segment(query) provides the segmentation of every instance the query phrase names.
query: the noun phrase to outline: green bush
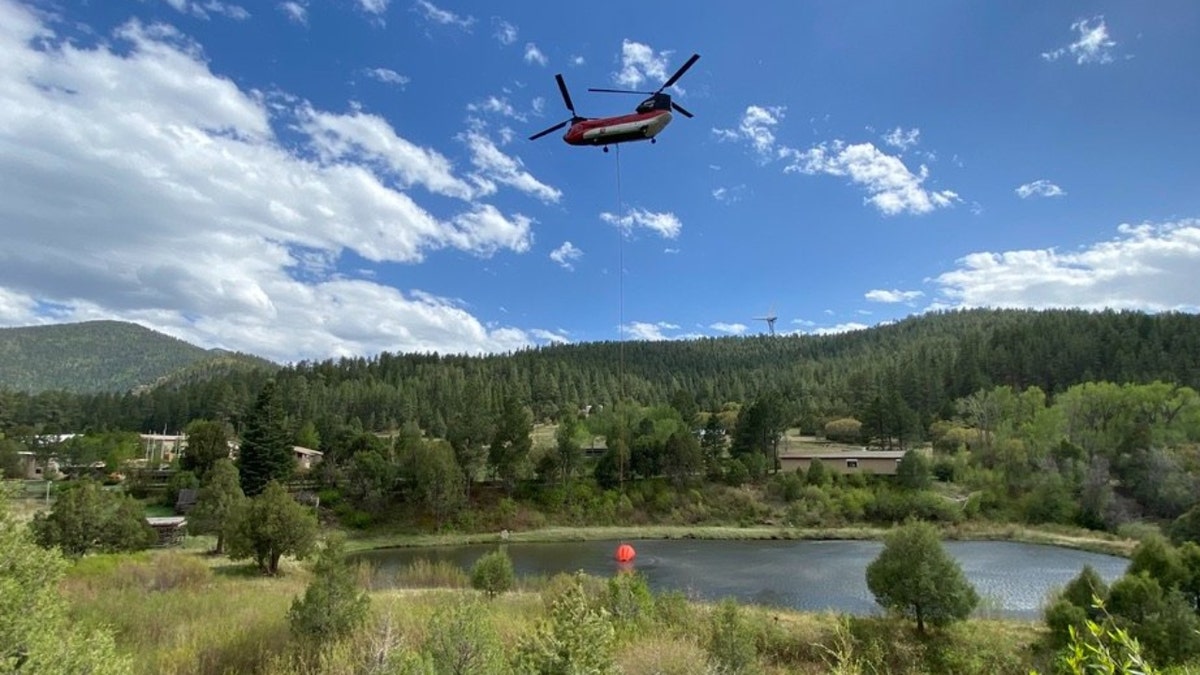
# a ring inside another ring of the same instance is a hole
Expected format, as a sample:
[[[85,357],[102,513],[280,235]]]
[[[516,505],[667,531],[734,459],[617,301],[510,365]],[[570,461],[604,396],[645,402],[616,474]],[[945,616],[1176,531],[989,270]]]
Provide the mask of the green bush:
[[[608,580],[604,605],[614,621],[627,627],[644,624],[651,618],[654,608],[654,600],[644,576],[635,572],[619,573]]]
[[[454,673],[488,675],[497,675],[510,672],[501,641],[489,619],[484,608],[473,602],[466,602],[439,609],[433,617],[424,647],[435,673]]]
[[[606,610],[593,607],[589,599],[582,574],[577,574],[574,583],[564,590],[553,603],[548,620],[543,620],[531,635],[525,637],[518,643],[517,672],[541,675],[547,673],[595,674],[615,672],[615,632]]]
[[[725,599],[716,608],[710,620],[708,646],[708,653],[722,673],[753,673],[758,671],[757,648],[755,637],[738,604],[732,599]]]
[[[511,589],[515,582],[515,574],[511,559],[503,548],[483,555],[473,565],[470,572],[471,583],[472,587],[485,593],[490,599]]]
[[[320,643],[346,637],[365,622],[370,602],[369,596],[358,585],[355,573],[346,560],[344,540],[339,536],[333,536],[326,543],[318,555],[313,568],[313,579],[308,586],[303,597],[293,601],[289,614],[289,622],[293,634],[305,640]]]

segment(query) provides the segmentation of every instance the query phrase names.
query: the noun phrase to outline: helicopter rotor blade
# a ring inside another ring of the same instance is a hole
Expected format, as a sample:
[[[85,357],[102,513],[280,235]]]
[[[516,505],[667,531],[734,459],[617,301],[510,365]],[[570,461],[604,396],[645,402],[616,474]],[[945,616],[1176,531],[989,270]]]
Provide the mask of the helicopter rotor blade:
[[[672,102],[671,107],[678,112],[687,117],[690,118],[694,117],[694,115],[675,102]]]
[[[675,84],[683,75],[700,57],[700,55],[694,53],[675,73],[659,88],[659,92]]]
[[[576,111],[570,96],[563,77],[560,73],[556,75],[556,80],[564,101],[568,110],[572,113],[573,116],[576,115]]]
[[[544,130],[534,135],[529,137],[530,141],[538,139],[567,125],[572,120],[567,120]]]
[[[624,90],[601,88],[589,88],[588,91],[591,92],[616,93],[638,94],[643,95],[652,95],[657,92],[651,92],[628,90]]]

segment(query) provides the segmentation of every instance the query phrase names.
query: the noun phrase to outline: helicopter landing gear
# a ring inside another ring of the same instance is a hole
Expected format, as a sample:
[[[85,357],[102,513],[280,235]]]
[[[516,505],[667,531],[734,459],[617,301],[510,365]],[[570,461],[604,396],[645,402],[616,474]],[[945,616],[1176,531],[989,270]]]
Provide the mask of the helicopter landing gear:
[[[651,144],[656,144],[656,142],[657,142],[655,138],[651,138],[650,141]]]
[[[608,146],[603,146],[603,152],[608,154],[609,150]]]

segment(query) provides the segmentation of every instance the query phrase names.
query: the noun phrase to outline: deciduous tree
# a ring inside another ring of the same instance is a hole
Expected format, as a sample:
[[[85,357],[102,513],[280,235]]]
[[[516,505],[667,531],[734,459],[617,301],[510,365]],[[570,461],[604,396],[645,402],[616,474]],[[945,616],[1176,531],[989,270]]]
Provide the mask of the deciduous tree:
[[[192,472],[198,477],[203,479],[211,467],[220,459],[228,459],[230,455],[229,441],[230,437],[227,425],[223,422],[199,419],[189,422],[185,430],[187,446],[180,461],[181,469]]]

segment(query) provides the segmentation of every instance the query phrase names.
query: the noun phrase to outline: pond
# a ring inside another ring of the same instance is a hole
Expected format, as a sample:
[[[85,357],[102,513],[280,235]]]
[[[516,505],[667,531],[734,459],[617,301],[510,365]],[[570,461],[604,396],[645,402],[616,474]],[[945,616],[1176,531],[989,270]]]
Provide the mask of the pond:
[[[631,567],[644,575],[653,590],[680,590],[697,599],[714,600],[732,596],[743,602],[808,611],[829,610],[866,615],[880,611],[866,585],[865,568],[883,549],[879,541],[752,541],[648,540],[630,542],[638,553]],[[1089,564],[1109,583],[1123,574],[1129,561],[1119,557],[1045,545],[987,541],[949,541],[943,546],[958,561],[982,599],[980,613],[992,616],[1026,619],[1039,619],[1041,607],[1053,589],[1065,585]],[[518,575],[548,575],[579,570],[598,576],[609,576],[621,569],[613,554],[619,542],[508,543],[507,549]],[[448,561],[467,569],[494,545],[383,549],[355,556],[375,565],[380,583],[385,586],[395,573],[416,559]]]

